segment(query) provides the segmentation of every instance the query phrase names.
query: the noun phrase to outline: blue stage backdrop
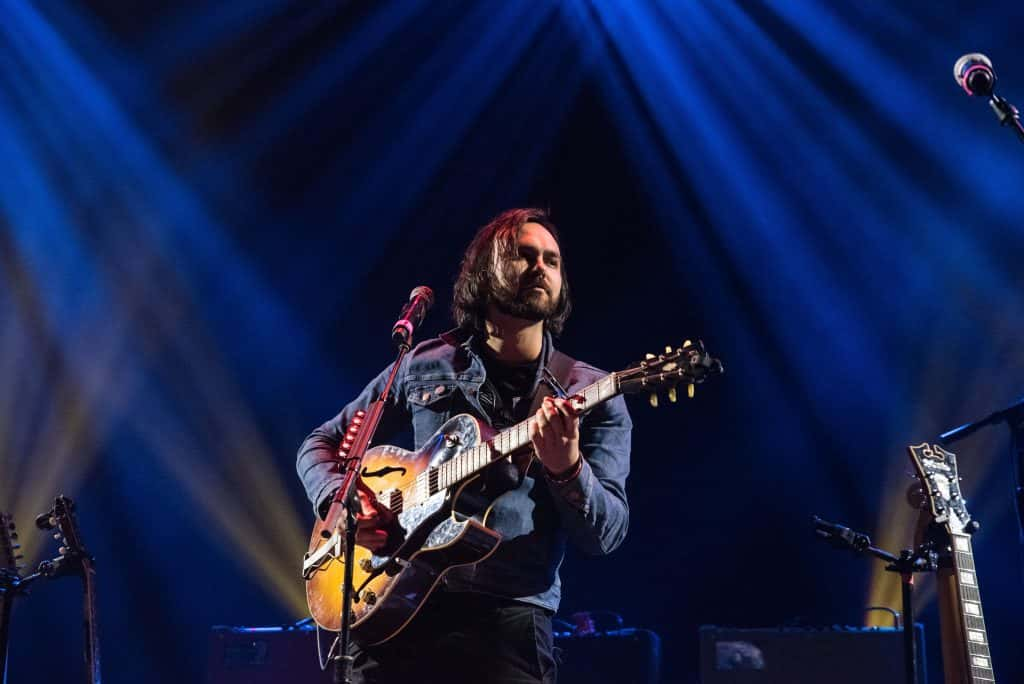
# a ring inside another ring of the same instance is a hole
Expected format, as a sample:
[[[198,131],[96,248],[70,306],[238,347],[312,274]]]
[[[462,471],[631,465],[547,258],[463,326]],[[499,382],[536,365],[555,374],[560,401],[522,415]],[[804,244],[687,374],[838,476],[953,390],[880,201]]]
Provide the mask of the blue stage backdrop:
[[[294,472],[294,452],[308,431],[338,411],[391,358],[389,327],[411,288],[426,283],[439,295],[425,334],[447,329],[451,288],[463,248],[477,227],[508,206],[546,206],[560,227],[576,307],[559,345],[611,371],[685,338],[702,338],[728,372],[678,405],[631,403],[634,426],[630,536],[607,558],[568,557],[563,612],[606,609],[663,635],[665,682],[696,681],[698,625],[867,624],[869,605],[899,606],[898,582],[876,562],[830,550],[813,539],[811,514],[843,521],[891,550],[910,544],[915,517],[905,502],[908,445],[1009,404],[1024,393],[1024,147],[951,78],[954,59],[980,49],[993,59],[1005,98],[1024,103],[1024,58],[1018,46],[1024,6],[1007,2],[671,2],[615,0],[435,2],[290,2],[283,0],[137,3],[0,0],[0,507],[16,514],[29,570],[57,550],[31,523],[59,491],[76,499],[84,539],[96,559],[104,675],[112,683],[203,681],[209,626],[288,624],[306,614],[299,568],[313,516]],[[995,426],[956,445],[970,511],[983,524],[974,544],[995,669],[1002,682],[1024,681],[1019,637],[1024,598],[1009,432]],[[40,584],[14,607],[9,681],[75,681],[81,676],[79,588],[72,580]],[[934,682],[941,681],[934,583],[923,580],[917,592]]]

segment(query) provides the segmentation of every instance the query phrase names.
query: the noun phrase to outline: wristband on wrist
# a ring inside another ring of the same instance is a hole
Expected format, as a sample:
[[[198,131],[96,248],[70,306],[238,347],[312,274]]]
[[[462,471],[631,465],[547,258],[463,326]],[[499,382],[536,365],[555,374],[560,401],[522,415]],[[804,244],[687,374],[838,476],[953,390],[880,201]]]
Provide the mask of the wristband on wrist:
[[[582,469],[583,460],[581,456],[571,468],[567,471],[560,474],[556,474],[549,470],[545,466],[545,473],[549,480],[556,484],[565,484],[577,478]]]

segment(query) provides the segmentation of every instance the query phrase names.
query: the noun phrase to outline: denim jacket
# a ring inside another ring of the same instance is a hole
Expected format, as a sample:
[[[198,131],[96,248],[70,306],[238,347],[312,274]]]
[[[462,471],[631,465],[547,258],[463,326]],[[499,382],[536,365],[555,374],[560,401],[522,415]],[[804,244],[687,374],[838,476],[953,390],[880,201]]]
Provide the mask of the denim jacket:
[[[559,572],[567,539],[588,555],[604,555],[622,543],[628,527],[628,505],[624,486],[629,470],[632,423],[621,395],[594,407],[580,418],[580,448],[584,460],[578,476],[567,483],[555,483],[536,461],[518,488],[502,495],[496,501],[487,523],[504,537],[493,555],[476,565],[457,567],[445,574],[445,587],[450,591],[472,591],[491,594],[557,610],[561,594]],[[419,344],[403,359],[374,442],[385,443],[411,424],[417,449],[448,419],[460,413],[469,413],[491,424],[477,397],[485,378],[485,368],[471,336],[454,331]],[[364,408],[380,395],[390,371],[390,365],[335,417],[311,432],[298,451],[297,470],[308,496],[317,511],[341,484],[335,455],[346,427],[356,411]],[[601,370],[577,361],[564,387],[571,395],[606,375]],[[534,386],[535,390],[554,346],[546,333]]]

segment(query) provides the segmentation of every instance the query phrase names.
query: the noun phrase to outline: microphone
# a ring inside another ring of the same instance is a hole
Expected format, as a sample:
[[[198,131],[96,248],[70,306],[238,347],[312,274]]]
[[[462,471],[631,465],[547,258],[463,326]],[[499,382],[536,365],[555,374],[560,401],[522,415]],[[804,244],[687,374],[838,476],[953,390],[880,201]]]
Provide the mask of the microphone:
[[[979,53],[969,53],[960,57],[954,64],[954,76],[957,83],[971,96],[992,96],[994,89],[994,85],[996,78],[991,61],[986,55]]]
[[[871,540],[866,534],[860,533],[839,524],[824,520],[815,515],[813,519],[816,534],[824,540],[837,547],[857,551],[863,551],[871,547]]]
[[[434,294],[428,286],[418,286],[412,290],[408,303],[402,309],[399,319],[393,326],[392,339],[398,346],[407,348],[411,347],[415,329],[421,325],[426,313],[434,303]]]

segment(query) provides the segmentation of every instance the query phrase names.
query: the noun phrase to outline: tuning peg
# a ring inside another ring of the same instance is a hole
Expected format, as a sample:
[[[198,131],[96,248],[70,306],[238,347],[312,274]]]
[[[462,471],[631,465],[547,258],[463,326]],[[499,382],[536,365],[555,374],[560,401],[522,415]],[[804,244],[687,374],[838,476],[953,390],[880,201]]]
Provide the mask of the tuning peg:
[[[693,383],[689,383],[687,387],[687,394],[690,399],[694,398],[695,394],[695,386]]]
[[[673,348],[669,345],[668,344],[665,348],[665,353],[670,354],[673,352]]]
[[[667,397],[671,403],[676,403],[677,399],[677,392],[675,387],[670,387],[667,392]]]
[[[688,340],[685,340],[682,346],[684,349],[689,347],[693,345],[692,341],[687,339]]]
[[[656,358],[654,354],[648,353],[646,354],[645,355],[645,360],[650,360]]]
[[[652,393],[649,398],[650,405],[655,408],[659,407],[658,406],[658,397],[656,393]]]

